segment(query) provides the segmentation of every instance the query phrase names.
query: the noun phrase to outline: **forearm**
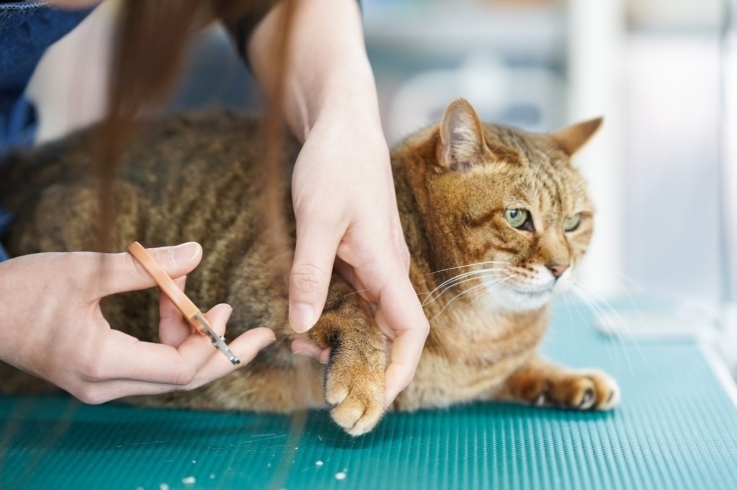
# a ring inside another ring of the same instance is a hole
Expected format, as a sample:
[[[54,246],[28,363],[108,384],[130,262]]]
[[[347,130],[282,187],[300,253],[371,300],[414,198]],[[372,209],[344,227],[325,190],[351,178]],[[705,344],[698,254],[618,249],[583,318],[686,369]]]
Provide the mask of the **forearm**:
[[[289,39],[284,99],[284,116],[297,137],[304,141],[314,124],[322,117],[345,117],[349,115],[381,133],[377,98],[373,75],[365,50],[358,3],[354,0],[298,0]],[[279,70],[274,57],[275,49],[283,33],[281,29],[284,6],[283,2],[273,9],[259,24],[254,31],[247,48],[248,57],[254,72],[269,96],[273,99]]]

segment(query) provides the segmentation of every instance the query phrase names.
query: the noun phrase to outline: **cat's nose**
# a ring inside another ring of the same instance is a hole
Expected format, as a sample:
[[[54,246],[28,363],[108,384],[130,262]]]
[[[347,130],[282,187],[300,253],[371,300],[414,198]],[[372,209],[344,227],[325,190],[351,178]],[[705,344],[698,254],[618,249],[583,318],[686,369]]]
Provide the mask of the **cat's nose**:
[[[560,278],[565,271],[569,268],[570,264],[562,264],[553,263],[545,265],[551,272],[556,280]]]

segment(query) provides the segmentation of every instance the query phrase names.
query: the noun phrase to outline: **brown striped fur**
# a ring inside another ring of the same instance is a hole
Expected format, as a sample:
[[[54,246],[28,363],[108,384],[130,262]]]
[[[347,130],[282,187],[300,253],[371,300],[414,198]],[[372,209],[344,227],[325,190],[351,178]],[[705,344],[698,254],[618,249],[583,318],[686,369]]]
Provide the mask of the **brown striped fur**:
[[[392,406],[398,410],[438,407],[474,400],[497,399],[575,409],[610,409],[619,401],[619,389],[610,377],[598,371],[574,371],[541,360],[535,353],[547,327],[551,297],[570,283],[587,248],[593,228],[593,209],[583,180],[568,159],[597,129],[601,120],[588,121],[545,136],[497,125],[482,124],[470,104],[460,99],[449,104],[441,122],[412,136],[392,150],[392,161],[400,214],[411,256],[410,276],[432,326],[415,379]],[[258,325],[274,329],[278,341],[263,351],[249,366],[199,389],[131,400],[144,405],[287,412],[330,404],[333,419],[354,436],[372,430],[383,413],[384,372],[388,358],[385,340],[375,324],[369,306],[342,278],[334,275],[324,315],[307,335],[317,346],[332,348],[327,367],[313,361],[297,362],[288,345],[297,335],[288,327],[286,279],[279,275],[269,242],[258,231],[263,204],[257,173],[262,128],[259,122],[228,113],[174,117],[142,123],[139,134],[122,156],[114,194],[118,216],[113,235],[120,251],[135,239],[152,247],[198,240],[204,248],[204,259],[187,280],[187,292],[202,309],[225,300],[235,308],[228,326],[228,339]],[[90,146],[97,132],[94,128],[25,156],[16,156],[1,170],[0,201],[19,215],[6,238],[11,254],[90,249],[98,210]],[[157,293],[152,290],[110,297],[105,314],[113,326],[145,340],[157,340],[158,310]],[[40,391],[45,385],[5,365],[0,365],[0,390],[7,392]],[[504,209],[527,209],[533,219],[528,229],[513,229],[504,218]],[[563,229],[564,218],[581,212],[580,227],[567,234]],[[294,219],[288,198],[282,203],[293,245]],[[288,162],[293,162],[298,146],[287,144]],[[556,282],[553,273],[567,268]]]

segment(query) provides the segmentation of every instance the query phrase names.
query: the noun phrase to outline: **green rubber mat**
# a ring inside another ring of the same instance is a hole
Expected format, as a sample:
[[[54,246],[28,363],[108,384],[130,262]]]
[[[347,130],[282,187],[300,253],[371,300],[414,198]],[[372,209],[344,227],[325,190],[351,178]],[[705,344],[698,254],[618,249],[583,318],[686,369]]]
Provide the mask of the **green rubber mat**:
[[[576,413],[503,404],[483,403],[411,414],[388,414],[375,431],[356,440],[338,430],[324,411],[308,413],[303,432],[290,434],[291,418],[283,416],[142,409],[119,405],[85,406],[67,397],[0,397],[0,486],[4,489],[121,489],[200,488],[373,489],[482,488],[511,489],[700,489],[737,488],[737,411],[697,346],[690,343],[634,343],[604,337],[594,331],[591,317],[586,311],[559,305],[544,351],[550,357],[575,367],[592,366],[604,368],[617,378],[624,392],[621,406],[610,413]]]

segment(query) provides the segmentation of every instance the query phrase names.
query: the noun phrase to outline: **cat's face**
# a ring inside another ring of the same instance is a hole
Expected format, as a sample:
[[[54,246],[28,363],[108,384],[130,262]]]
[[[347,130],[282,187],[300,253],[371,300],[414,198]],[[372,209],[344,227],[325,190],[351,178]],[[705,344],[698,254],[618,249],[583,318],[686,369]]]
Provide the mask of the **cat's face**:
[[[600,125],[601,119],[580,124],[549,135],[536,135],[505,127],[481,124],[473,108],[465,101],[459,99],[449,106],[440,125],[436,151],[436,166],[426,177],[432,237],[440,268],[469,266],[447,271],[447,278],[457,276],[457,285],[468,298],[495,310],[521,312],[539,308],[548,303],[554,294],[570,286],[589,244],[593,228],[593,206],[588,196],[584,180],[570,164],[569,157],[588,140]]]

